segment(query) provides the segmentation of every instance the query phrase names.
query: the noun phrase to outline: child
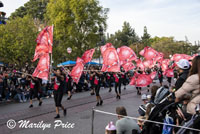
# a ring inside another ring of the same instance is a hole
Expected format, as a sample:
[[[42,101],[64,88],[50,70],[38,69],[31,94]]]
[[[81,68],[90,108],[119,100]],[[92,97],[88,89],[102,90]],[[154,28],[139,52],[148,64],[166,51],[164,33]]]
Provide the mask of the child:
[[[105,134],[117,134],[115,125],[114,125],[112,121],[106,126],[105,130]]]

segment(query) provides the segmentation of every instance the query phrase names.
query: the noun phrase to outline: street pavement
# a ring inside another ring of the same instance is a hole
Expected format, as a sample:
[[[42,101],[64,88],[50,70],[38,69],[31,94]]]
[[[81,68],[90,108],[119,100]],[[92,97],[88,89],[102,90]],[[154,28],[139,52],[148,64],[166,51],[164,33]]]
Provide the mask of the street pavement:
[[[116,107],[120,106],[124,106],[127,110],[128,115],[133,117],[137,117],[139,116],[137,111],[139,106],[142,105],[141,96],[137,95],[136,90],[134,86],[127,86],[127,90],[124,90],[122,85],[122,93],[121,100],[118,100],[115,98],[116,96],[113,88],[111,93],[108,92],[108,88],[101,88],[100,93],[104,101],[103,106],[96,107],[96,100],[95,96],[90,96],[90,92],[77,93],[73,95],[71,100],[67,100],[67,96],[64,96],[62,103],[67,109],[67,115],[68,116],[64,117],[62,111],[60,111],[61,118],[59,120],[55,120],[54,117],[56,115],[55,110],[54,102],[53,98],[44,99],[41,107],[38,106],[38,102],[34,101],[34,108],[28,108],[29,104],[28,102],[24,103],[14,103],[0,106],[0,133],[5,134],[41,134],[39,133],[50,134],[58,133],[63,134],[91,134],[92,110],[92,108],[108,112],[115,113]],[[101,134],[105,133],[105,126],[111,121],[116,122],[117,118],[116,116],[108,115],[101,113],[95,112],[94,117],[94,134]],[[42,128],[19,128],[19,124],[18,121],[31,121],[27,124],[34,123],[39,123],[47,125],[51,125],[50,128],[46,128],[44,131]],[[11,129],[8,128],[7,125],[12,127],[14,122],[7,122],[11,119],[15,120],[16,124],[15,128]],[[55,121],[64,124],[61,126],[57,126],[55,129]],[[141,93],[151,94],[147,92],[147,88],[143,88]]]

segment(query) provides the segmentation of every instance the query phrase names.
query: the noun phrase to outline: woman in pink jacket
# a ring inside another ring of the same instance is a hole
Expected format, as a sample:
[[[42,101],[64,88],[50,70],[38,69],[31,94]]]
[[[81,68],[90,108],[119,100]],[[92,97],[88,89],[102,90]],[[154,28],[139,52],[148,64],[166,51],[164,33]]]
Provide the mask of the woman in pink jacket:
[[[187,112],[191,114],[195,114],[196,112],[195,113],[195,108],[197,104],[200,104],[200,55],[194,58],[192,62],[192,66],[190,70],[189,76],[185,82],[182,86],[182,87],[178,89],[175,93],[176,98],[176,102],[180,101],[185,94],[190,94],[191,96],[191,98],[188,104],[187,105]]]

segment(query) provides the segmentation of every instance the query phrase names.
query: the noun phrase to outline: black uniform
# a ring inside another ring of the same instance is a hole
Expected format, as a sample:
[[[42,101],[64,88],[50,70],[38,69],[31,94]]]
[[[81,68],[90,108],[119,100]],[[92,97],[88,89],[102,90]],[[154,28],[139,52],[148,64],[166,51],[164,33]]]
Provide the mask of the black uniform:
[[[56,77],[55,79],[54,86],[54,93],[53,91],[54,95],[54,99],[56,108],[57,107],[61,107],[61,103],[63,95],[65,88],[65,77],[64,80],[60,80],[62,79],[60,77]]]

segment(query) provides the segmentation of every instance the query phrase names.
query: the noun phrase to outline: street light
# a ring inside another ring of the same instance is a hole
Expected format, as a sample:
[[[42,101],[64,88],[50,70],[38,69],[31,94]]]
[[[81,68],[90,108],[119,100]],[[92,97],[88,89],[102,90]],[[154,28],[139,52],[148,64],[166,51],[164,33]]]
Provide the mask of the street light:
[[[99,47],[99,52],[100,50],[100,46],[104,44],[104,42],[103,35],[104,35],[103,31],[103,27],[101,26],[100,25],[99,29],[98,33],[99,31],[100,41],[101,42],[97,43]],[[100,63],[100,59],[101,53],[99,56],[99,65]]]

